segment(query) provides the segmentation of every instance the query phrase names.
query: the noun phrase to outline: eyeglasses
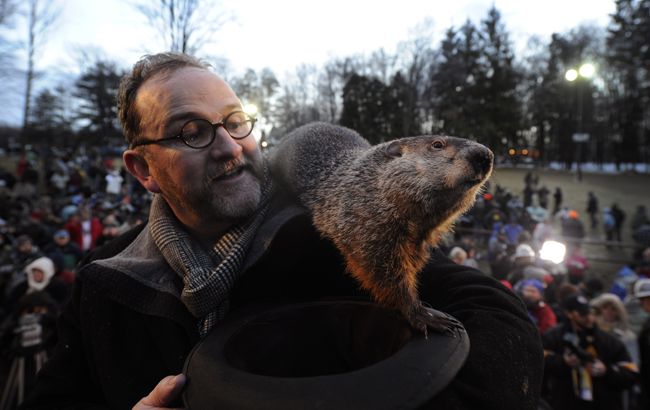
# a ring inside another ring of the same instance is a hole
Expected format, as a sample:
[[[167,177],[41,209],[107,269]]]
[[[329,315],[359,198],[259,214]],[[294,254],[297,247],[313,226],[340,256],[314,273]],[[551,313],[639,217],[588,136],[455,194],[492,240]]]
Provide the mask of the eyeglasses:
[[[253,129],[256,119],[242,111],[234,111],[227,115],[222,121],[214,123],[204,119],[193,119],[186,122],[182,127],[178,135],[171,137],[163,138],[156,140],[143,140],[135,142],[131,145],[131,148],[147,145],[155,144],[178,139],[182,140],[184,144],[193,149],[201,149],[211,145],[216,136],[217,127],[223,127],[226,131],[233,139],[240,140],[245,138],[250,135]]]

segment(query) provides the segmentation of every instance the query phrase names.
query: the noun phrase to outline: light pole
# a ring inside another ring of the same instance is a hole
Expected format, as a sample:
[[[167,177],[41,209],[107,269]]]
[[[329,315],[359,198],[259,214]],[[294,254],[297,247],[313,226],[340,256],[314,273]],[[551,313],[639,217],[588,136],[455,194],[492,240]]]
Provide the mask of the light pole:
[[[583,106],[582,97],[582,88],[576,83],[577,91],[577,126],[576,131],[572,136],[572,140],[577,144],[576,155],[576,169],[578,182],[582,180],[581,165],[581,161],[582,145],[589,140],[589,134],[583,132],[582,127]],[[595,72],[595,67],[589,63],[584,63],[577,70],[573,68],[566,71],[565,76],[566,80],[572,83],[580,77],[587,79],[592,78]]]

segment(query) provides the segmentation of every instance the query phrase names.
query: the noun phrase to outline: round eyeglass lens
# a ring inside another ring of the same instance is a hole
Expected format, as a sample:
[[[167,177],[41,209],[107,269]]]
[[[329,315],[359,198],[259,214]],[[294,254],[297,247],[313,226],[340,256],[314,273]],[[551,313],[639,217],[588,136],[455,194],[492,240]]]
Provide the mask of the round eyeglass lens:
[[[181,136],[187,145],[194,148],[201,148],[210,144],[213,137],[213,129],[212,125],[208,120],[197,119],[188,122],[182,127]]]

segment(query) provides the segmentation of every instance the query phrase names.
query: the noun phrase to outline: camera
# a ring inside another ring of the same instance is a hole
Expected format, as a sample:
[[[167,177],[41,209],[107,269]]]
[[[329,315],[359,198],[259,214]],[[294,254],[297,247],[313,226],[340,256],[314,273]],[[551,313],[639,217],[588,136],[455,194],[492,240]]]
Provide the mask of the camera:
[[[18,335],[19,345],[22,348],[28,348],[41,345],[43,342],[42,338],[43,332],[43,328],[41,324],[41,314],[35,313],[25,313],[20,316],[16,327],[13,332]]]
[[[568,349],[572,353],[577,356],[580,362],[584,364],[589,363],[593,363],[596,359],[594,355],[588,352],[579,346],[579,337],[574,333],[567,333],[563,335],[563,342],[564,347]]]

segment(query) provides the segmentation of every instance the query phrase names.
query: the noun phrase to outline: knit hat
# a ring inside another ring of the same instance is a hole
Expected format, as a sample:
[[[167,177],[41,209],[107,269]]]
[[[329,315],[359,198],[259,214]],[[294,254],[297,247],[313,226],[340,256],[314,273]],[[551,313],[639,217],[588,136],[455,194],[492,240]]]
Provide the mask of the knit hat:
[[[639,279],[635,284],[633,289],[634,291],[633,293],[636,298],[641,298],[650,297],[650,279]]]
[[[56,231],[54,235],[55,238],[69,238],[70,236],[69,232],[66,230],[63,229]]]
[[[526,287],[530,286],[535,287],[543,296],[545,288],[544,285],[540,280],[536,279],[523,279],[525,280],[520,280],[515,286],[515,290],[518,294],[519,293]]]
[[[514,256],[515,258],[526,257],[535,257],[535,253],[531,246],[526,244],[521,244],[517,246],[516,251]]]

